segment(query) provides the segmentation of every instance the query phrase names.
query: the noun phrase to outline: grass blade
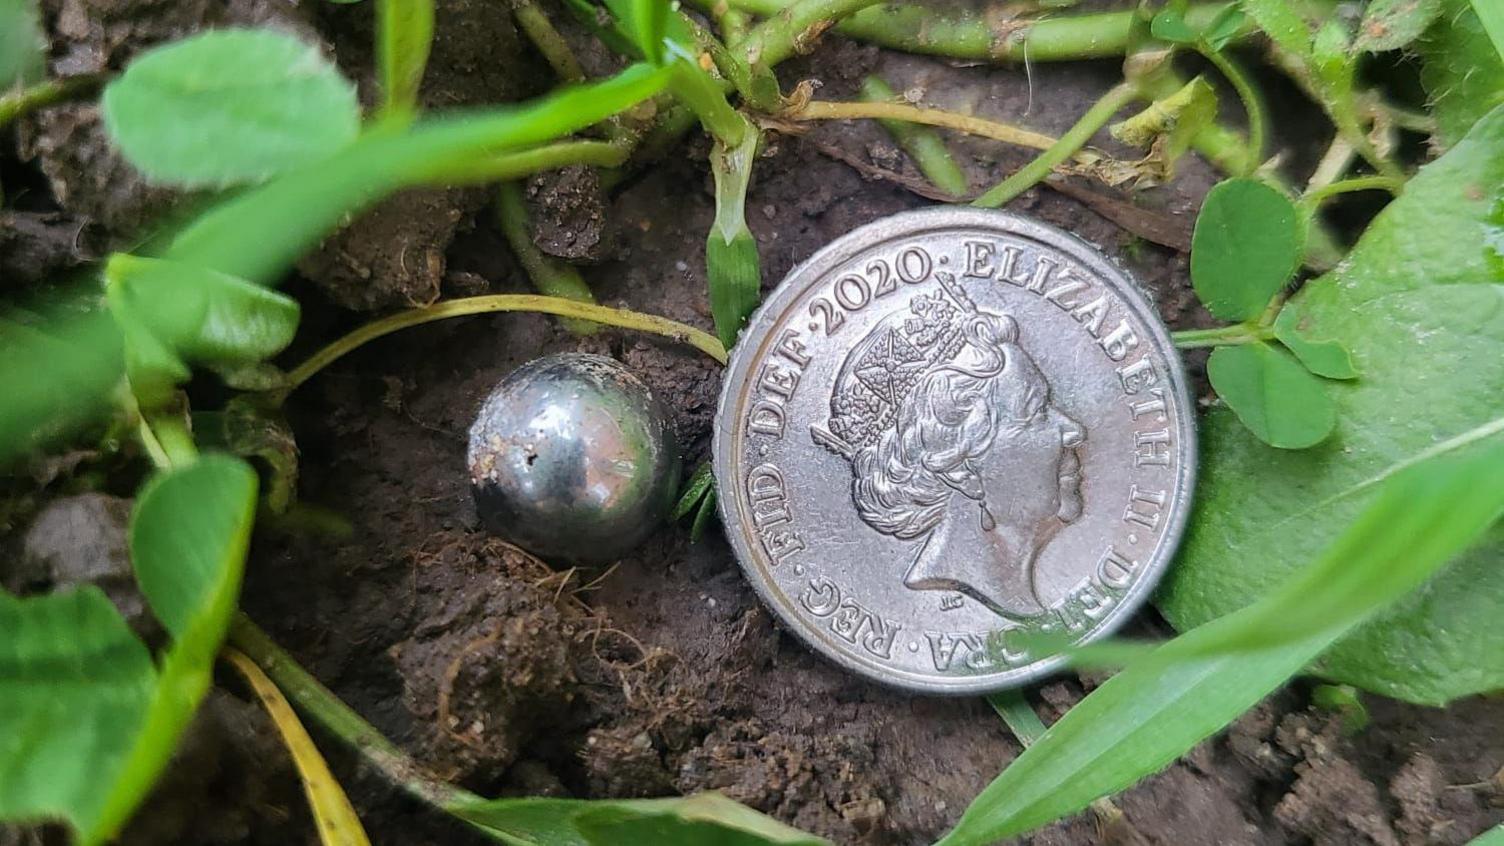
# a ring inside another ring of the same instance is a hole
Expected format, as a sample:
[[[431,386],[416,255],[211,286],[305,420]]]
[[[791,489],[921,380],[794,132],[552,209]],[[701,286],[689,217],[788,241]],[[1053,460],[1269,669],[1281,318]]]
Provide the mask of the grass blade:
[[[400,119],[410,119],[417,109],[418,93],[429,56],[434,27],[434,0],[377,0],[377,46],[380,86],[383,99],[381,110],[383,115]]]
[[[1340,554],[1343,567],[1371,575],[1384,566],[1403,560],[1411,581],[1430,575],[1489,528],[1504,511],[1504,487],[1495,482],[1504,472],[1504,444],[1466,455],[1448,455],[1419,463],[1385,481],[1372,504],[1328,551],[1285,588],[1249,607],[1189,631],[1132,664],[1081,701],[989,785],[969,807],[955,829],[940,842],[945,846],[978,846],[1040,826],[1083,809],[1095,799],[1127,787],[1164,766],[1224,726],[1307,665],[1363,618],[1351,587],[1360,577],[1323,583]],[[1324,609],[1342,609],[1340,614],[1314,618],[1309,625],[1294,626],[1271,646],[1228,649],[1256,627],[1286,622],[1296,614],[1322,614]],[[1396,595],[1400,578],[1389,588],[1362,593],[1367,612],[1376,611]],[[1392,535],[1386,522],[1402,520],[1408,535]],[[1417,512],[1412,521],[1396,511],[1407,507]]]
[[[254,662],[237,650],[226,648],[222,654],[251,687],[276,726],[299,772],[321,842],[325,846],[369,846],[369,840],[349,800],[306,730],[283,695]]]

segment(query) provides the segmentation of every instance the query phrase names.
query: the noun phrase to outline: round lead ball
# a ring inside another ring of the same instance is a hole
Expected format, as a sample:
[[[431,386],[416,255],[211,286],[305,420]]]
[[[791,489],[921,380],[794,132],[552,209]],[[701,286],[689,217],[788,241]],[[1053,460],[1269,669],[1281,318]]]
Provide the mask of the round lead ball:
[[[492,532],[544,558],[585,563],[610,561],[632,549],[660,524],[668,512],[679,483],[680,459],[664,410],[641,379],[611,357],[564,352],[543,357],[519,367],[498,384],[482,406],[469,434],[468,463],[474,497],[482,523]]]

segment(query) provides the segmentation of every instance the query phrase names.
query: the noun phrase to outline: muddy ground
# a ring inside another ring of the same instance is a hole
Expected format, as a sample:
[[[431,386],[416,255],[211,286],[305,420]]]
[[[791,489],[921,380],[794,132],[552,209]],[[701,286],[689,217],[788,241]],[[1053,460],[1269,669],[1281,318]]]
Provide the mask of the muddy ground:
[[[616,331],[581,340],[540,315],[497,315],[430,324],[368,345],[301,388],[288,410],[301,452],[300,500],[348,520],[349,534],[275,530],[257,535],[242,606],[331,689],[435,772],[485,794],[640,798],[712,789],[840,843],[915,844],[933,841],[1020,748],[984,700],[919,698],[874,686],[809,653],[762,609],[717,530],[692,545],[685,527],[666,527],[608,571],[555,572],[480,532],[464,474],[465,430],[492,383],[538,353],[577,349],[614,355],[639,371],[668,404],[689,467],[706,457],[720,367],[687,347]],[[1024,838],[1024,843],[1459,844],[1502,819],[1499,772],[1504,759],[1504,700],[1477,698],[1437,711],[1366,698],[1372,722],[1355,732],[1342,714],[1315,708],[1303,681],[1275,695],[1227,732],[1116,800],[1121,819],[1085,815]],[[703,138],[693,135],[607,192],[577,174],[532,185],[540,245],[579,260],[600,300],[708,328],[702,244],[713,213]],[[491,219],[486,191],[427,191],[402,196],[329,241],[288,284],[305,304],[305,327],[288,361],[370,316],[347,308],[384,310],[441,296],[529,290]],[[174,199],[140,188],[103,145],[91,106],[69,105],[41,114],[6,141],[3,173],[14,209],[0,244],[0,265],[16,286],[52,276],[142,232]],[[215,693],[173,770],[130,830],[125,843],[313,843],[296,780],[263,717],[236,693]],[[858,122],[772,136],[747,204],[768,288],[811,252],[859,224],[924,204],[913,167],[876,126]],[[849,98],[862,74],[877,71],[921,101],[1061,132],[1119,76],[1113,62],[1011,69],[960,66],[885,52],[828,37],[814,55],[779,68],[786,87],[813,78],[821,98]],[[49,2],[56,69],[115,68],[142,44],[216,23],[269,22],[327,38],[347,73],[369,82],[369,5],[304,7],[260,0],[177,4]],[[494,2],[443,5],[426,102],[435,107],[518,98],[548,86],[547,77]],[[31,588],[82,577],[120,586],[120,570],[75,575],[63,561],[114,543],[122,503],[58,498],[79,486],[52,478],[11,514],[6,546],[18,557],[6,583]],[[1037,188],[1010,206],[1084,235],[1133,269],[1175,329],[1209,323],[1190,295],[1185,254],[1131,233],[1079,200],[1083,189],[1121,204],[1125,195],[1082,182],[1071,195]],[[394,793],[335,743],[323,743],[377,844],[480,844],[484,839]],[[1183,243],[1213,172],[1190,160],[1171,186],[1136,195],[1160,242]],[[1297,175],[1324,145],[1308,110],[1280,89],[1278,140]],[[1025,152],[958,138],[951,146],[979,189],[1026,160]],[[1081,697],[1094,679],[1064,676],[1031,694],[1048,723]],[[108,472],[92,484],[123,495],[130,486]],[[610,58],[585,50],[587,67],[604,72]],[[1139,629],[1166,630],[1149,611]]]

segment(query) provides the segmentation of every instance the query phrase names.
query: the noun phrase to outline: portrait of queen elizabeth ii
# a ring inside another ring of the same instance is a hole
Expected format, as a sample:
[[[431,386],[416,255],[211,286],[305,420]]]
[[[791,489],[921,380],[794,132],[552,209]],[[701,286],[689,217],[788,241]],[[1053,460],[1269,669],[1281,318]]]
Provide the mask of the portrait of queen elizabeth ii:
[[[1019,341],[1018,325],[1010,315],[979,310],[949,273],[936,273],[944,295],[914,295],[907,309],[890,314],[864,336],[842,364],[832,391],[829,423],[810,427],[815,442],[849,461],[853,475],[852,500],[861,520],[879,533],[917,544],[902,583],[911,589],[961,592],[1006,618],[1022,620],[1042,614],[1047,605],[1036,592],[1034,566],[1040,552],[1061,528],[1082,515],[1080,448],[1087,433],[1053,401],[1048,380]]]

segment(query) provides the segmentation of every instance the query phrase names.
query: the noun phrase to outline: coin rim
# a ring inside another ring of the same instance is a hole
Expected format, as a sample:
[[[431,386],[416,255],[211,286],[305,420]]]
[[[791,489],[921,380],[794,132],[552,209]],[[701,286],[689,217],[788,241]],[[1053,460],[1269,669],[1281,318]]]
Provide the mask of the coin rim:
[[[752,364],[762,359],[777,321],[789,303],[859,253],[887,243],[932,231],[970,228],[1023,237],[1066,253],[1114,284],[1126,306],[1141,319],[1168,362],[1170,389],[1175,393],[1177,426],[1182,435],[1176,486],[1184,492],[1169,515],[1159,557],[1150,564],[1108,618],[1079,641],[1085,643],[1107,636],[1121,627],[1140,610],[1176,554],[1187,523],[1196,483],[1198,448],[1194,415],[1184,365],[1167,329],[1134,276],[1117,261],[1086,240],[1051,225],[1016,214],[997,210],[940,207],[905,211],[863,225],[834,240],[791,269],[746,323],[729,357],[714,419],[712,449],[719,513],[739,565],[761,599],[804,644],[844,668],[886,686],[912,692],[943,695],[969,695],[1013,689],[1042,679],[1065,667],[1066,657],[1056,656],[988,675],[948,677],[916,675],[913,671],[885,669],[830,643],[792,607],[793,600],[764,569],[752,546],[738,494],[725,486],[735,459],[735,445],[743,435],[734,432],[733,406],[740,409]]]

